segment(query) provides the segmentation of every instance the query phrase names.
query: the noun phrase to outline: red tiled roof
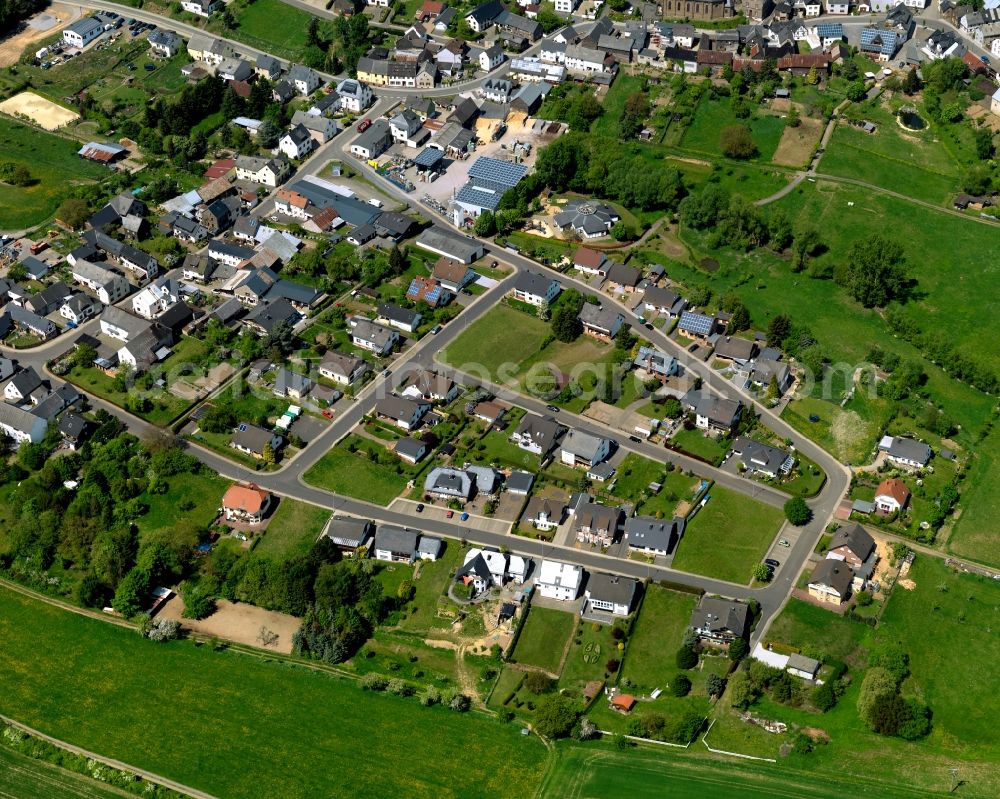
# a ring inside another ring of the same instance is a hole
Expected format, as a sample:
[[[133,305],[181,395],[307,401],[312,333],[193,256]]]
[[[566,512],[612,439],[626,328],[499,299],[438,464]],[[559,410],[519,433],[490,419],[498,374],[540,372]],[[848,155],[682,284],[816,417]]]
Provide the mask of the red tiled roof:
[[[203,173],[203,176],[213,180],[224,176],[235,167],[235,159],[218,159]]]
[[[240,511],[250,514],[255,514],[261,511],[269,499],[269,493],[254,485],[245,486],[233,484],[226,492],[223,498],[223,507]]]
[[[711,50],[698,50],[697,63],[702,64],[721,65],[731,64],[734,60],[732,52]]]
[[[582,266],[586,268],[596,269],[604,262],[605,258],[604,254],[600,252],[587,247],[580,247],[576,252],[574,259],[574,264]]]
[[[901,506],[905,506],[910,497],[910,492],[906,485],[900,480],[896,478],[890,478],[882,482],[878,487],[875,494],[876,497],[885,496],[891,497]]]

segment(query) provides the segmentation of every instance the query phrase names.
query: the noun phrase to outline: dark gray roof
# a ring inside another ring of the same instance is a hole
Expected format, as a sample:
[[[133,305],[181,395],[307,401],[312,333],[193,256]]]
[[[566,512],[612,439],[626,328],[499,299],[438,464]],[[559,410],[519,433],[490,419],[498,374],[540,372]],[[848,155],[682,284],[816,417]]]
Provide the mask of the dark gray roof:
[[[749,468],[756,468],[775,475],[791,457],[786,451],[757,441],[741,435],[733,442],[732,449]]]
[[[408,438],[402,438],[396,442],[394,449],[397,454],[415,460],[426,450],[426,444],[422,441],[418,439]]]
[[[833,588],[842,598],[847,596],[853,579],[853,574],[849,566],[845,563],[835,559],[828,558],[821,561],[812,573],[810,583],[822,584]]]
[[[744,637],[747,631],[749,620],[749,609],[747,605],[736,601],[704,596],[692,614],[691,626],[698,629],[703,629],[715,632],[729,631],[738,637]]]
[[[355,548],[361,546],[371,537],[372,523],[368,520],[345,517],[333,516],[328,522],[323,533],[337,546]]]
[[[389,525],[379,525],[375,537],[375,549],[407,554],[412,557],[416,551],[418,536],[416,532],[402,528]]]
[[[831,551],[845,546],[861,560],[865,562],[875,550],[875,543],[873,537],[859,524],[855,523],[849,526],[839,529],[835,534],[828,547]]]
[[[929,461],[932,453],[931,449],[927,444],[907,438],[899,437],[895,437],[888,451],[889,456],[892,457],[925,464]]]
[[[245,422],[239,424],[236,431],[233,435],[232,440],[233,444],[244,448],[254,453],[263,453],[265,446],[273,441],[274,433],[258,426]]]
[[[600,573],[591,573],[587,582],[586,591],[590,598],[624,605],[631,611],[638,588],[638,581],[632,578]]]
[[[626,520],[624,529],[627,542],[631,547],[667,552],[671,550],[675,541],[680,538],[684,530],[686,520],[682,517],[675,517],[669,521],[647,516],[636,516]]]
[[[542,275],[538,273],[527,271],[518,272],[514,285],[515,290],[528,294],[545,297],[554,278]]]
[[[527,493],[532,487],[534,480],[534,475],[528,472],[520,471],[513,471],[508,477],[506,481],[506,486],[508,491],[518,493]]]

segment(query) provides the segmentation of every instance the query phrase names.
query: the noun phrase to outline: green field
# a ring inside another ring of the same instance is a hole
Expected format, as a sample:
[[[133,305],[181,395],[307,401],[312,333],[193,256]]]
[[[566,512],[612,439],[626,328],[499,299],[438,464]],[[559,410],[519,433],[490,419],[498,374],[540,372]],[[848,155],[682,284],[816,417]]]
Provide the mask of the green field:
[[[670,439],[670,443],[687,453],[701,458],[712,464],[718,464],[729,449],[722,441],[711,436],[706,436],[703,431],[696,428],[690,430],[682,428]]]
[[[312,14],[288,5],[277,0],[254,0],[247,5],[241,7],[236,13],[238,25],[235,29],[225,32],[227,36],[276,56],[293,60],[300,59],[307,46],[307,30]]]
[[[761,561],[784,519],[781,509],[754,500],[744,495],[715,484],[709,491],[710,501],[689,521],[673,561],[673,568],[739,583],[749,583],[752,567]]]
[[[707,92],[699,104],[692,122],[684,134],[682,141],[682,148],[713,156],[720,156],[720,131],[725,127],[737,124],[748,124],[754,141],[759,149],[755,158],[764,162],[770,162],[781,138],[785,123],[780,117],[761,114],[750,120],[740,120],[733,114],[728,98],[715,99]]]
[[[0,742],[0,795],[7,799],[116,799],[127,795],[116,789],[108,787],[92,779],[26,756],[15,751]]]
[[[184,473],[166,477],[167,491],[162,494],[144,494],[143,499],[149,506],[148,512],[137,520],[136,524],[143,535],[166,533],[176,529],[180,518],[189,519],[191,523],[200,528],[206,527],[215,519],[223,495],[229,484],[226,480],[205,469],[197,474]]]
[[[406,473],[398,473],[392,468],[373,461],[362,454],[349,452],[341,443],[331,449],[305,473],[304,478],[308,483],[333,492],[362,499],[386,506],[405,489],[409,478]]]
[[[186,642],[155,644],[140,639],[134,632],[58,609],[5,590],[0,591],[0,633],[5,641],[0,656],[0,712],[48,734],[223,797],[314,797],[318,795],[362,797],[520,797],[541,778],[547,755],[537,738],[519,736],[518,728],[440,708],[423,709],[415,700],[361,692],[355,683],[323,673],[271,663]],[[151,729],[169,730],[170,745],[150,746]],[[407,751],[405,769],[400,762],[401,746]]]
[[[547,773],[542,792],[543,799],[671,799],[851,799],[871,793],[889,799],[913,799],[930,795],[945,795],[945,789],[933,794],[896,785],[887,785],[874,774],[856,777],[833,773],[824,774],[820,778],[794,767],[802,760],[793,758],[786,764],[753,763],[699,753],[703,745],[699,743],[687,752],[661,752],[651,747],[625,752],[576,744],[560,745],[558,762]]]
[[[330,511],[304,502],[283,498],[268,525],[260,543],[255,549],[256,554],[282,560],[308,553],[330,516]]]
[[[949,549],[959,555],[1000,566],[1000,538],[997,521],[1000,517],[1000,433],[994,431],[979,444],[967,479],[962,485],[962,512],[948,541]]]
[[[107,173],[98,165],[79,158],[76,154],[80,147],[80,143],[13,120],[0,114],[0,161],[8,161],[27,167],[33,181],[32,185],[21,187],[0,183],[0,228],[7,230],[20,230],[43,222],[54,213],[75,182],[97,180]]]
[[[668,590],[658,587],[649,587],[646,592],[640,613],[627,648],[622,667],[622,677],[627,679],[645,694],[657,688],[666,689],[668,682],[677,671],[674,656],[682,641],[684,630],[689,626],[692,613],[698,601],[698,596]]]
[[[537,353],[545,336],[549,333],[549,325],[534,317],[506,305],[497,305],[468,328],[440,354],[441,360],[469,372],[470,365],[480,367],[488,371],[490,375],[496,375],[501,365],[510,363],[516,366]]]
[[[513,659],[517,662],[538,667],[552,673],[558,673],[562,659],[564,648],[573,631],[576,619],[573,613],[540,607],[532,607],[517,642]]]

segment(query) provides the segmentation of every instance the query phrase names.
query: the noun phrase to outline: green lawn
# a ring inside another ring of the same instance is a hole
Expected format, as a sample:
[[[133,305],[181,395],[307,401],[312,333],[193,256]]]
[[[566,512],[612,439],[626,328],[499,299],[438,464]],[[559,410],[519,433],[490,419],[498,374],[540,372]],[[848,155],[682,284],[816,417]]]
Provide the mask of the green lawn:
[[[784,519],[781,509],[767,505],[716,484],[707,492],[711,499],[688,523],[673,562],[674,568],[738,583],[749,583],[752,566],[760,562]]]
[[[12,162],[27,167],[33,184],[23,188],[0,182],[0,208],[2,212],[0,227],[7,230],[17,230],[39,224],[51,216],[68,194],[74,182],[98,181],[107,172],[98,165],[81,159],[76,154],[81,146],[79,142],[29,126],[0,115],[0,160]]]
[[[591,126],[591,134],[616,138],[620,137],[619,123],[623,115],[626,100],[634,93],[642,92],[645,79],[641,76],[623,74],[618,75],[602,102],[604,113]]]
[[[574,629],[576,618],[573,613],[539,607],[532,607],[517,642],[513,659],[517,662],[538,667],[552,673],[558,673],[564,649]]]
[[[0,630],[5,644],[0,653],[0,712],[52,735],[222,797],[248,796],[314,797],[318,795],[364,797],[519,797],[538,783],[546,762],[546,750],[536,737],[521,737],[516,728],[443,708],[424,709],[414,700],[361,692],[355,683],[326,674],[271,663],[186,642],[156,644],[140,639],[134,632],[48,606],[5,590],[0,591]],[[151,725],[170,731],[170,746],[149,746]],[[408,754],[405,768],[400,767],[399,752],[403,741]]]
[[[948,543],[949,549],[957,554],[995,565],[1000,565],[1000,537],[997,533],[997,521],[1000,517],[1000,433],[994,431],[979,444],[967,478],[962,485],[961,516],[956,522]]]
[[[409,603],[405,617],[400,619],[399,626],[403,630],[425,634],[435,630],[440,630],[450,626],[450,617],[440,617],[437,612],[439,600],[443,602],[449,610],[458,610],[452,601],[445,598],[452,572],[462,565],[466,551],[455,540],[446,540],[444,552],[437,561],[421,561],[418,575],[413,581],[415,592],[413,600]]]
[[[728,446],[712,436],[706,436],[702,430],[696,428],[690,429],[681,428],[670,440],[672,444],[685,452],[703,459],[713,464],[718,464],[724,456],[728,450]]]
[[[606,665],[611,658],[620,660],[621,654],[617,648],[618,642],[612,638],[610,625],[587,622],[581,622],[560,674],[559,689],[576,699],[582,699],[582,692],[587,682],[614,677],[606,671]]]
[[[677,672],[675,661],[675,653],[682,643],[684,630],[689,626],[691,615],[699,599],[695,595],[672,591],[651,585],[646,592],[641,609],[625,654],[622,669],[622,678],[630,681],[637,691],[647,694],[657,688],[666,689],[668,683]]]
[[[318,537],[331,514],[329,510],[287,498],[283,498],[268,525],[261,541],[255,549],[256,554],[279,560],[283,560],[308,553]]]
[[[0,794],[6,799],[120,799],[124,794],[113,788],[107,787],[93,779],[29,757],[11,749],[4,742],[0,742]]]
[[[470,365],[486,369],[490,375],[496,375],[501,365],[512,364],[514,368],[538,352],[543,340],[550,330],[549,325],[536,318],[506,305],[497,305],[466,330],[440,354],[441,359],[453,366],[468,371]]]
[[[254,0],[237,11],[238,27],[228,33],[231,37],[276,56],[295,60],[300,58],[307,45],[307,28],[313,15],[307,12],[287,5],[277,0]],[[320,26],[325,26],[321,19]]]
[[[343,442],[331,449],[303,475],[308,483],[327,490],[380,504],[387,505],[405,489],[409,477],[405,470],[401,473],[392,468],[373,461],[359,451],[355,453],[349,452]]]
[[[207,527],[215,518],[223,496],[230,483],[207,469],[203,469],[199,474],[182,473],[165,479],[169,490],[162,494],[144,494],[142,500],[148,504],[150,510],[135,523],[143,535],[166,533],[174,529],[182,518],[201,528]]]
[[[177,418],[192,404],[188,401],[179,397],[164,389],[153,389],[146,391],[135,388],[125,392],[115,391],[113,378],[93,367],[84,367],[74,366],[66,376],[66,379],[78,386],[83,392],[96,395],[122,408],[129,397],[140,391],[151,398],[153,405],[151,409],[137,414],[153,424],[165,425]]]
[[[629,453],[621,463],[616,474],[613,496],[619,500],[632,502],[638,506],[638,512],[644,515],[654,515],[661,513],[668,518],[672,516],[679,500],[693,498],[696,489],[700,482],[700,478],[684,475],[678,468],[667,472],[662,464],[634,453]],[[650,495],[647,487],[653,482],[661,483],[660,493]],[[598,485],[591,490],[600,492],[602,486]]]
[[[890,404],[883,400],[874,400],[867,397],[865,392],[859,391],[843,408],[837,403],[811,397],[795,399],[787,404],[780,417],[797,430],[818,443],[842,461],[851,464],[860,464],[870,460],[871,452],[877,443],[880,430],[887,423],[892,411]],[[811,416],[818,417],[817,421],[810,421]]]
[[[769,642],[781,643],[799,648],[803,654],[819,659],[826,656],[854,665],[864,665],[859,649],[869,629],[861,624],[844,618],[823,608],[801,601],[792,599],[768,629],[765,640]]]
[[[779,143],[785,122],[780,117],[761,114],[750,120],[740,120],[733,113],[728,98],[713,99],[710,93],[706,93],[696,111],[695,115],[682,140],[682,148],[713,156],[720,156],[720,132],[725,127],[738,124],[748,124],[754,141],[757,145],[758,153],[755,158],[763,162],[770,162]]]

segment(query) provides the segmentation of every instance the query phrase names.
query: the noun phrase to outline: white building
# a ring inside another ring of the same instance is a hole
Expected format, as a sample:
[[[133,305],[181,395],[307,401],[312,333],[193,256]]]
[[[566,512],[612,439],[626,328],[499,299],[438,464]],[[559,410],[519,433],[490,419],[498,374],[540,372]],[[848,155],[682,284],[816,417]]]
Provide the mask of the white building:
[[[318,145],[309,132],[303,125],[299,124],[289,130],[279,141],[278,150],[290,159],[299,159],[310,153]]]
[[[223,5],[217,0],[182,0],[181,5],[183,10],[205,18],[209,17]]]
[[[72,269],[72,275],[74,280],[93,291],[101,302],[107,306],[125,297],[130,289],[129,284],[124,277],[119,273],[82,259],[77,259]]]
[[[542,596],[558,600],[571,601],[578,597],[583,575],[583,569],[576,565],[543,559],[535,585]]]
[[[63,39],[65,43],[72,47],[83,48],[100,36],[103,32],[103,24],[93,17],[86,17],[76,22],[64,29],[63,34]]]
[[[288,162],[283,159],[273,158],[263,158],[241,155],[236,158],[236,179],[263,185],[274,188],[278,186],[285,178],[289,170]]]
[[[356,79],[346,79],[339,83],[336,90],[339,97],[341,106],[344,110],[356,113],[360,113],[372,104],[372,91],[368,85]]]

